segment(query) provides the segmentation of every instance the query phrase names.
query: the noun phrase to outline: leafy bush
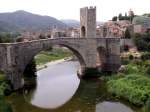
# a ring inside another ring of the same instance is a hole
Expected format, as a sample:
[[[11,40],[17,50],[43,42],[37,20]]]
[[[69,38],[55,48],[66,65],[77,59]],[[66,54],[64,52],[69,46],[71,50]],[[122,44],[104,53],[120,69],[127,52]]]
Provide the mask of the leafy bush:
[[[6,102],[4,96],[0,95],[0,112],[13,112],[9,104],[7,103]]]
[[[150,75],[150,66],[146,68],[145,73],[146,75]]]
[[[125,38],[126,38],[130,39],[131,37],[131,35],[129,29],[126,29],[125,32]]]
[[[14,39],[18,34],[4,33],[0,33],[0,43],[7,43],[14,42]]]
[[[146,102],[145,111],[145,112],[149,112],[150,110],[150,99]]]
[[[129,64],[130,60],[128,59],[123,59],[122,57],[121,61],[122,65],[126,65]]]
[[[125,71],[124,69],[123,73],[128,74],[137,73],[138,71],[138,67],[133,65],[134,64],[129,64],[125,66]]]
[[[144,105],[146,102],[149,97],[150,99],[150,79],[145,76],[139,75],[128,75],[126,76],[121,78],[108,81],[108,91],[112,93],[117,95],[118,96],[123,97],[127,99],[132,103],[138,105]]]
[[[125,67],[123,71],[121,72],[127,75],[130,74],[135,74],[133,73],[144,75],[149,75],[150,73],[150,60],[144,60],[146,61],[138,60],[132,60],[126,65],[125,66]]]
[[[150,75],[150,65],[149,54],[147,53],[143,53],[144,60],[131,60],[127,62],[125,66],[124,64],[124,69],[121,73],[121,77],[111,78],[108,79],[107,83],[108,87],[108,91],[113,94],[117,95],[117,97],[125,98],[125,99],[134,104],[144,106],[145,104],[148,106],[144,107],[148,110],[145,112],[149,112],[149,104],[148,99],[150,99],[150,77],[147,75]],[[116,74],[119,75],[120,73]]]
[[[5,95],[6,95],[10,94],[11,90],[11,88],[7,82],[4,77],[5,76],[1,74],[0,77],[1,75],[0,88],[0,112],[12,112],[12,110],[9,104],[7,103],[6,103],[5,99]]]
[[[130,54],[129,56],[129,60],[133,60],[134,56],[133,58],[133,55]]]
[[[141,59],[144,60],[150,60],[150,52],[146,52],[142,54]]]
[[[143,34],[135,34],[133,39],[135,44],[136,44],[136,45],[138,49],[138,50],[142,51],[146,51],[150,52],[150,33],[147,33]]]

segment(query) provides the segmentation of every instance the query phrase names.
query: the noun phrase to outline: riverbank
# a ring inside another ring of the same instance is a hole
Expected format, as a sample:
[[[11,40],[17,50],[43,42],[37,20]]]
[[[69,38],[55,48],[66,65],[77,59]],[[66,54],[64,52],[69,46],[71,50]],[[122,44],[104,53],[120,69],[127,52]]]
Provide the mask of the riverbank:
[[[107,85],[108,91],[109,92],[113,95],[114,95],[118,98],[124,99],[137,106],[144,107],[143,110],[144,112],[148,112],[150,111],[146,109],[149,108],[150,108],[150,73],[150,61],[149,59],[147,60],[129,60],[125,66],[124,64],[124,66],[120,72],[116,74],[111,76],[112,77],[108,77],[107,81]]]
[[[39,65],[37,66],[42,65],[43,65],[47,63],[48,62],[49,62],[62,59],[70,57],[73,55],[72,52],[71,53],[68,49],[62,48],[53,48],[52,50],[48,51],[43,51],[36,55],[35,58],[36,65]]]
[[[72,58],[73,57],[69,57],[61,59],[48,62],[42,65],[37,65],[36,68],[38,72],[40,70],[46,68],[51,65],[56,64],[58,64],[62,62],[71,60]]]

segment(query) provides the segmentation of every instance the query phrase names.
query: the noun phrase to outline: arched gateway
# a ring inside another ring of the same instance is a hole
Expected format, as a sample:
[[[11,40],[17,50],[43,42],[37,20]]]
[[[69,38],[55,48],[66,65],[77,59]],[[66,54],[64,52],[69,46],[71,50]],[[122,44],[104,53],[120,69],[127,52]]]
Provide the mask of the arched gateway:
[[[64,46],[68,48],[77,56],[79,61],[81,65],[82,70],[84,70],[87,68],[98,68],[104,66],[102,69],[104,70],[102,71],[117,71],[120,66],[120,39],[118,38],[74,38],[64,37],[66,38],[46,39],[38,40],[26,42],[10,43],[8,43],[0,44],[0,70],[4,72],[7,76],[8,80],[10,80],[13,85],[14,89],[18,89],[18,88],[22,87],[22,83],[21,78],[26,66],[37,53],[50,47],[51,46],[56,45],[60,45]],[[105,49],[105,53],[102,56],[99,54],[99,58],[97,54],[101,52],[99,52],[101,47]]]

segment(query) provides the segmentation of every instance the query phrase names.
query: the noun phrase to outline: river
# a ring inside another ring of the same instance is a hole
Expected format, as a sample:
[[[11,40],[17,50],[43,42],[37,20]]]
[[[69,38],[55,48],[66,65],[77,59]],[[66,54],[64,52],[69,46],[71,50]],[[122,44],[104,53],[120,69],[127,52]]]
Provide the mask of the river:
[[[127,102],[118,100],[113,100],[108,96],[105,83],[99,79],[80,80],[77,75],[77,71],[79,67],[80,67],[78,62],[72,61],[65,61],[61,62],[48,65],[47,68],[38,71],[37,74],[36,83],[37,83],[35,88],[30,90],[31,89],[25,89],[23,93],[22,92],[13,94],[7,98],[8,102],[10,103],[12,107],[14,112],[141,112],[141,111],[132,106]]]

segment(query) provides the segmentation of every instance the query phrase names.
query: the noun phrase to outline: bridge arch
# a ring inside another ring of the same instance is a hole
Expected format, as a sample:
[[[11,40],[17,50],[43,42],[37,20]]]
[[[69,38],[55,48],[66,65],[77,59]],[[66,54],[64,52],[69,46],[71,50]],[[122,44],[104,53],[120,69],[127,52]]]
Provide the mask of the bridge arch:
[[[80,54],[82,53],[78,53],[80,52],[75,49],[69,46],[63,44],[59,44],[59,45],[67,48],[72,51],[75,56],[77,57],[80,64],[81,68],[85,68],[86,64],[85,65],[85,61],[82,55]]]
[[[60,43],[56,43],[58,42],[55,43],[52,45],[51,46],[59,45],[61,47],[65,47],[69,49],[77,58],[80,64],[81,70],[81,71],[85,69],[86,65],[85,60],[82,54],[79,50],[79,49],[73,47],[69,45],[64,44],[64,42]],[[43,45],[43,48],[39,49],[35,52],[32,52],[34,53],[30,55],[27,60],[24,61],[27,61],[23,63],[25,63],[24,67],[22,71],[24,72],[24,70],[25,70],[27,66],[38,53],[42,51],[47,49],[49,46],[50,45]]]

